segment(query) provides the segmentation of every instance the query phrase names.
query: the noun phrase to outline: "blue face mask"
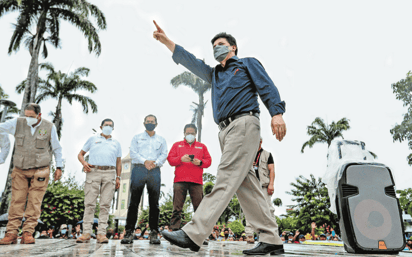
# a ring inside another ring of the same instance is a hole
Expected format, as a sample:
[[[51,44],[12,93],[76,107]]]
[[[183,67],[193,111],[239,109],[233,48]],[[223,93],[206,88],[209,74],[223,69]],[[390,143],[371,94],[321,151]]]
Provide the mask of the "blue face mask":
[[[61,234],[64,235],[66,234],[67,230],[63,229],[65,230],[61,230]]]
[[[140,237],[141,235],[141,233],[136,233],[136,235],[135,233],[136,237]]]
[[[213,50],[214,50],[214,58],[219,62],[223,61],[226,58],[230,51],[229,46],[223,45],[218,45],[216,46],[215,46]]]
[[[149,123],[150,124],[145,124],[146,129],[149,131],[153,131],[155,129],[156,125],[157,124],[153,124]]]
[[[147,235],[142,236],[146,239],[150,236]]]

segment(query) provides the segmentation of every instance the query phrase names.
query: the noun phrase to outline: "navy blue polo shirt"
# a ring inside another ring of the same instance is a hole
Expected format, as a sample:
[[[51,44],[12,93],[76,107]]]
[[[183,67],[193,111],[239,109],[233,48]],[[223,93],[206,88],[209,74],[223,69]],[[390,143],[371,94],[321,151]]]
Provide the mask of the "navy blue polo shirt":
[[[257,96],[259,95],[272,117],[278,114],[283,114],[285,111],[285,102],[281,100],[278,90],[259,61],[254,58],[239,58],[235,56],[227,60],[225,67],[220,64],[213,68],[203,62],[204,61],[197,58],[182,47],[176,44],[172,57],[176,64],[181,64],[193,73],[208,83],[212,85],[212,101],[214,120],[217,124],[221,121],[236,114],[252,111],[260,113]]]

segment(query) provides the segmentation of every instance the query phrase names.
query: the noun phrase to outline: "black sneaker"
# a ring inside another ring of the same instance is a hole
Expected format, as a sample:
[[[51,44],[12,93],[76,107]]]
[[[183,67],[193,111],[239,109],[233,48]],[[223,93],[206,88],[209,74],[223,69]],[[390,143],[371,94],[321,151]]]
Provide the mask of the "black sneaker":
[[[150,242],[148,243],[153,244],[159,244],[161,243],[159,238],[158,237],[158,231],[154,230],[150,232]]]
[[[126,230],[126,233],[124,237],[121,241],[121,244],[132,244],[133,242],[134,235],[132,230]]]

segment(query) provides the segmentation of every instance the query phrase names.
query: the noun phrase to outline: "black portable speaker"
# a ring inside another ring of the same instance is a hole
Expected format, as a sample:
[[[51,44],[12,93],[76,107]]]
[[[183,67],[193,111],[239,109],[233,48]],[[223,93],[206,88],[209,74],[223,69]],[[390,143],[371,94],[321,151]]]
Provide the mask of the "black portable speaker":
[[[390,169],[383,164],[375,163],[350,162],[342,165],[341,168],[342,176],[339,181],[337,191],[336,204],[340,228],[342,232],[342,238],[346,251],[352,253],[372,253],[395,254],[404,249],[405,245],[405,238],[403,232],[403,225],[402,214],[398,199],[396,197],[394,186],[394,181]]]

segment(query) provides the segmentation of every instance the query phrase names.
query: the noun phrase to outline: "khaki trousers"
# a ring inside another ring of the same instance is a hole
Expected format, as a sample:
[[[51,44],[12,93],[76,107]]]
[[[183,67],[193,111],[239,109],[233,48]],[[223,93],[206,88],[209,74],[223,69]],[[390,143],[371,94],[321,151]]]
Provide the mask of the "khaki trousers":
[[[191,221],[181,229],[200,247],[204,240],[210,235],[213,228],[222,213],[236,192],[241,207],[252,226],[260,232],[260,242],[272,244],[283,244],[278,234],[278,228],[276,222],[269,214],[269,207],[263,194],[260,183],[252,169],[252,164],[258,150],[260,139],[260,126],[259,119],[254,116],[244,116],[235,120],[231,124],[223,130],[219,132],[219,137],[222,153],[221,159],[218,169],[216,183],[211,193],[205,196],[200,204]]]
[[[18,234],[19,228],[21,226],[23,215],[26,219],[23,226],[23,232],[34,233],[37,222],[41,214],[41,204],[48,185],[50,170],[48,166],[46,167],[23,170],[15,167],[12,172],[11,176],[12,178],[12,196],[9,209],[8,216],[7,232]],[[27,201],[27,207],[26,204],[26,199]]]
[[[85,208],[83,220],[83,233],[92,233],[92,228],[94,220],[95,209],[97,201],[98,196],[100,195],[100,210],[98,226],[98,230],[97,234],[102,234],[106,235],[106,231],[108,224],[109,213],[111,201],[112,201],[115,189],[115,177],[116,171],[115,169],[109,170],[103,170],[92,168],[90,172],[86,173],[85,194]]]
[[[269,207],[271,217],[276,220],[275,213],[274,215],[275,209],[273,203],[271,202],[272,196],[273,195],[268,194],[268,187],[266,186],[267,187],[262,187],[262,192],[264,195],[267,203]],[[246,236],[253,236],[254,231],[258,232],[256,231],[258,230],[254,230],[252,226],[248,220],[246,218],[246,223],[245,232]]]

